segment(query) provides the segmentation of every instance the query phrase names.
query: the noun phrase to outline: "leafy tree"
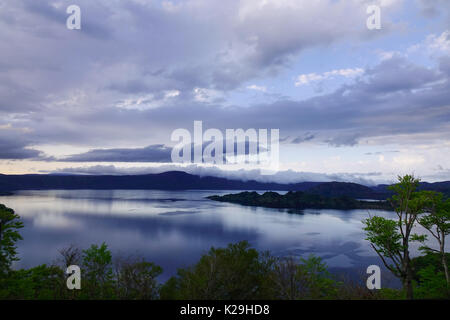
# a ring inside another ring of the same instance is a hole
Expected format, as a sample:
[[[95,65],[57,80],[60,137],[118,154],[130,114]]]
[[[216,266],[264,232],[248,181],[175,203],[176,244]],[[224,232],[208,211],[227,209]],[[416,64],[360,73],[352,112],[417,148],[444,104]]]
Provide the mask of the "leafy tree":
[[[20,217],[11,209],[1,204],[0,205],[0,277],[6,275],[10,269],[12,262],[17,261],[17,251],[16,242],[19,240],[23,240],[18,230],[23,227],[23,223],[20,221]]]
[[[63,293],[65,289],[65,284],[63,271],[59,268],[54,266],[48,266],[44,264],[33,268],[16,270],[10,272],[7,278],[0,279],[0,299],[21,299],[36,300],[59,299],[63,298]]]
[[[285,300],[296,300],[301,298],[302,284],[299,274],[299,270],[297,261],[293,257],[279,258],[275,264],[274,269],[272,275],[272,280],[274,288],[277,293],[277,298]]]
[[[244,241],[234,244],[230,244],[225,248],[211,248],[207,254],[203,255],[198,263],[191,268],[183,269],[178,269],[178,276],[168,281],[168,285],[162,289],[162,296],[165,298],[176,299],[211,299],[215,300],[230,299],[236,300],[265,298],[269,297],[271,289],[268,283],[269,277],[273,263],[273,259],[266,253],[259,253],[257,250],[250,248],[248,242]],[[169,296],[172,292],[176,296]]]
[[[311,254],[307,259],[301,258],[301,263],[299,266],[299,274],[300,278],[304,280],[304,288],[306,292],[306,297],[311,299],[328,298],[336,298],[338,284],[332,279],[331,275],[328,271],[327,267],[320,257],[315,256]]]
[[[419,224],[429,231],[432,236],[438,241],[439,246],[439,250],[434,249],[424,245],[422,248],[425,252],[437,252],[440,256],[447,284],[450,285],[450,280],[445,251],[445,239],[448,234],[450,234],[450,199],[443,200],[443,194],[430,191],[422,192],[422,193],[426,201],[426,210],[428,213],[418,219]]]
[[[371,243],[372,248],[377,252],[384,264],[393,274],[401,279],[408,299],[413,299],[413,270],[409,250],[410,241],[423,241],[423,236],[412,234],[412,230],[417,220],[418,216],[422,212],[424,205],[424,200],[416,190],[420,181],[409,174],[399,178],[399,182],[389,188],[395,193],[389,200],[397,214],[398,220],[392,220],[377,216],[371,217],[365,220],[365,229],[367,238]]]
[[[163,300],[181,300],[184,298],[183,297],[180,293],[179,287],[181,282],[179,277],[171,277],[161,286],[160,291],[160,299]]]
[[[160,286],[157,281],[157,277],[162,273],[162,268],[150,262],[141,260],[139,261],[121,261],[117,270],[117,283],[118,297],[121,299],[138,299],[153,300],[158,298]]]
[[[307,259],[301,258],[299,263],[291,257],[279,259],[274,267],[272,278],[276,294],[275,299],[282,299],[293,300],[300,299],[311,299],[338,298],[339,283],[334,280],[328,271],[325,263],[323,263],[321,258],[311,255]]]
[[[422,269],[417,272],[418,278],[419,278],[418,285],[415,290],[416,290],[418,298],[431,299],[450,299],[450,293],[448,289],[446,279],[443,272],[436,272],[434,266],[430,265]]]
[[[84,281],[87,293],[89,298],[99,299],[112,298],[114,281],[113,280],[112,257],[111,253],[105,243],[101,245],[91,245],[90,249],[83,250],[83,256],[82,282]]]
[[[441,263],[441,257],[439,253],[437,253],[430,251],[431,252],[426,252],[426,254],[421,256],[414,257],[412,260],[413,265],[414,269],[414,279],[418,281],[419,279],[417,272],[429,266],[433,267],[435,272],[437,273],[439,272],[444,273],[444,269]],[[450,262],[450,253],[446,253],[446,257],[447,265],[448,266]]]

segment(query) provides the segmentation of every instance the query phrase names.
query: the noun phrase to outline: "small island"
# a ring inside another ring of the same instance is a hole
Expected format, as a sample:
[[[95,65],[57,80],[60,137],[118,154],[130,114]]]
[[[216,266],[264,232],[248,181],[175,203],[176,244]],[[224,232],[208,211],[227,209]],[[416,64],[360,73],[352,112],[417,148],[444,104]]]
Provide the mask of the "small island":
[[[365,209],[392,210],[391,204],[387,201],[368,201],[358,200],[348,197],[327,197],[320,195],[303,192],[299,191],[295,192],[291,191],[283,195],[276,192],[266,192],[262,194],[255,192],[243,192],[235,194],[229,194],[221,196],[215,195],[207,197],[208,199],[216,201],[234,203],[249,206],[257,206],[271,208],[302,209],[335,209],[342,210]]]

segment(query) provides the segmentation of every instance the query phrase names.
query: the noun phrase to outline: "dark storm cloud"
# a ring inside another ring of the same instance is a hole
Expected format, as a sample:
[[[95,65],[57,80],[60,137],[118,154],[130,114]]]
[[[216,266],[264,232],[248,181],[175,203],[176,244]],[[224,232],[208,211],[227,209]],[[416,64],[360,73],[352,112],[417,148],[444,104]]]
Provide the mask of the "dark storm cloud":
[[[161,144],[152,145],[142,148],[123,148],[101,149],[94,149],[84,153],[76,154],[60,159],[60,161],[67,162],[142,162],[165,163],[171,163],[172,161],[171,156],[172,148]],[[233,146],[236,151],[239,147],[243,148],[245,156],[251,154],[250,144],[248,140],[241,143],[234,142]],[[222,142],[223,149],[222,152],[224,156],[231,151],[227,150],[227,141],[225,138]],[[191,154],[192,161],[193,160],[194,150],[194,144],[190,142]],[[207,141],[202,144],[202,151],[213,141]],[[259,153],[267,150],[259,145]],[[213,156],[216,154],[213,151]],[[224,162],[227,159],[224,157]]]
[[[41,152],[31,149],[25,149],[24,147],[12,145],[6,145],[0,142],[0,148],[2,148],[2,151],[0,153],[0,159],[13,159],[17,160],[30,159],[36,159],[40,157],[41,156]]]
[[[171,162],[171,152],[172,148],[169,148],[163,145],[152,145],[144,148],[98,149],[91,150],[85,153],[70,156],[66,158],[62,159],[62,161],[75,162]]]
[[[40,151],[28,148],[26,141],[19,141],[10,139],[0,136],[0,159],[17,159],[21,160],[26,159],[38,159],[43,157],[43,155]],[[0,133],[1,135],[1,130]]]

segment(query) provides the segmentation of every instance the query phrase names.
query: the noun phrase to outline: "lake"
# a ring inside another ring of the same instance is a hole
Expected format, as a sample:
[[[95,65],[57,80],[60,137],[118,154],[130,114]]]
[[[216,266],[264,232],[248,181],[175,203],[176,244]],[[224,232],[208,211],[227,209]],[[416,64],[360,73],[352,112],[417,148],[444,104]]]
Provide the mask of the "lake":
[[[212,246],[223,247],[232,242],[247,240],[255,249],[270,250],[272,254],[279,256],[291,255],[306,258],[311,252],[322,257],[332,271],[342,271],[359,278],[363,278],[368,265],[376,264],[382,267],[382,263],[365,238],[362,221],[370,214],[365,210],[308,210],[298,211],[250,207],[213,201],[204,198],[210,195],[232,193],[239,191],[209,191],[107,190],[48,190],[42,191],[21,191],[12,196],[1,196],[0,202],[14,209],[23,219],[25,226],[21,231],[24,239],[18,245],[20,260],[14,267],[29,267],[52,262],[58,257],[58,250],[73,243],[83,249],[93,244],[107,243],[114,256],[140,255],[164,268],[163,280],[176,273],[177,268],[192,265]],[[384,286],[394,286],[396,282],[388,272],[382,272]],[[395,218],[394,212],[372,210],[371,214]],[[417,245],[412,250],[413,254],[417,253]]]

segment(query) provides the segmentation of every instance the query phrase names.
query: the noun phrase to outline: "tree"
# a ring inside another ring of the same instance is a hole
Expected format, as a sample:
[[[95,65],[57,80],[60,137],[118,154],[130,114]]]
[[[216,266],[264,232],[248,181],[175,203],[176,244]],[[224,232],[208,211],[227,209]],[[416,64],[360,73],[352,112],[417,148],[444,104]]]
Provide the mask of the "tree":
[[[58,250],[60,257],[58,260],[59,264],[64,268],[66,268],[70,266],[71,265],[78,265],[80,264],[81,256],[81,250],[73,244],[72,244],[67,247]]]
[[[48,266],[44,264],[39,266],[28,269],[12,270],[6,278],[0,279],[0,299],[11,299],[15,300],[20,299],[24,300],[59,299],[64,297],[63,293],[66,289],[65,285],[65,281],[61,281],[64,275],[64,271],[55,266]]]
[[[444,272],[444,269],[441,263],[442,259],[440,253],[427,250],[425,255],[415,257],[412,260],[414,267],[414,279],[416,280],[417,284],[414,289],[414,294],[416,298],[431,299],[450,299],[450,294]],[[446,253],[447,261],[449,261],[450,253]]]
[[[113,290],[113,283],[112,256],[106,244],[103,242],[101,246],[95,245],[91,245],[90,249],[83,250],[83,260],[82,279],[87,279],[85,281],[89,298],[99,299],[104,298],[111,298]]]
[[[329,272],[326,265],[321,258],[311,254],[307,259],[301,258],[299,264],[293,257],[279,258],[274,266],[272,276],[273,285],[276,299],[290,300],[307,299],[338,298],[338,293],[339,283],[334,280]]]
[[[445,250],[445,238],[450,232],[450,199],[443,200],[443,194],[430,191],[422,192],[422,194],[425,198],[426,204],[426,210],[428,213],[418,219],[418,223],[428,230],[433,237],[438,241],[439,246],[439,250],[433,249],[427,246],[420,247],[427,252],[436,252],[440,254],[446,280],[448,285],[450,284],[449,273],[447,265]]]
[[[248,242],[243,241],[235,244],[230,244],[225,248],[211,248],[207,254],[203,255],[198,263],[191,268],[179,269],[177,277],[171,278],[162,289],[161,297],[167,299],[177,299],[222,300],[263,299],[271,296],[272,288],[269,284],[270,274],[272,269],[273,259],[266,253],[260,253],[249,246]]]
[[[410,241],[423,240],[423,236],[416,235],[411,233],[419,215],[422,211],[424,206],[424,199],[416,190],[419,184],[419,180],[410,175],[406,175],[402,177],[398,176],[399,182],[389,188],[395,193],[389,200],[397,215],[398,220],[392,220],[377,216],[371,217],[365,220],[365,229],[367,238],[371,243],[372,248],[377,252],[387,269],[402,280],[404,290],[408,299],[413,299],[413,288],[412,284],[413,272],[409,250]],[[389,259],[391,263],[387,263]]]
[[[153,300],[158,298],[160,286],[158,283],[157,278],[162,272],[162,268],[150,262],[148,262],[142,259],[137,261],[128,259],[119,262],[116,270],[117,280],[117,285],[118,297],[121,299],[138,299]]]
[[[11,209],[1,204],[0,205],[0,276],[5,275],[10,269],[12,263],[18,260],[17,255],[17,251],[16,242],[19,240],[23,240],[18,230],[23,228],[23,224],[20,220],[20,217]]]

